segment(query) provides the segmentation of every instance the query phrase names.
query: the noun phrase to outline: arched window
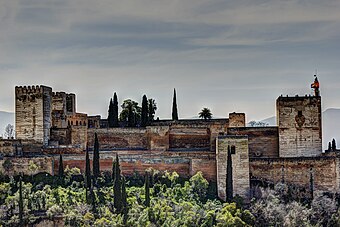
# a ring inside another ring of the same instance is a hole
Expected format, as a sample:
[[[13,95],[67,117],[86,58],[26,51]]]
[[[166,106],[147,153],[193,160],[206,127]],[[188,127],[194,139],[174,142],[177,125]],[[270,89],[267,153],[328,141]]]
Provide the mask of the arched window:
[[[82,126],[82,122],[80,120],[80,126]]]
[[[68,119],[68,126],[70,126],[70,121]]]
[[[73,121],[71,121],[71,125],[73,126]]]
[[[76,121],[76,126],[78,126],[78,121]]]

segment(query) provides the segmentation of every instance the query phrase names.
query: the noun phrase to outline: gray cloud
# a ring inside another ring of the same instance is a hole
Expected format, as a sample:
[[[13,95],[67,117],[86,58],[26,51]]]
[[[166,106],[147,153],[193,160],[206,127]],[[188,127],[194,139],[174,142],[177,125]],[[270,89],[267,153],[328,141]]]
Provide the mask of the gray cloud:
[[[181,117],[191,117],[196,115],[203,106],[209,106],[216,116],[225,116],[232,111],[243,111],[248,114],[249,120],[264,118],[275,114],[275,98],[281,94],[310,93],[309,87],[315,68],[319,69],[325,108],[339,106],[338,102],[340,95],[338,74],[340,27],[340,2],[336,0],[319,1],[315,0],[241,0],[237,1],[179,0],[98,1],[86,0],[18,0],[0,1],[0,77],[1,81],[0,98],[0,109],[13,112],[13,94],[15,85],[42,84],[53,86],[55,90],[63,90],[77,93],[79,111],[106,116],[108,101],[114,90],[118,92],[120,99],[131,98],[139,100],[144,93],[156,99],[159,105],[158,115],[162,118],[170,117],[172,88],[176,87],[178,92]]]

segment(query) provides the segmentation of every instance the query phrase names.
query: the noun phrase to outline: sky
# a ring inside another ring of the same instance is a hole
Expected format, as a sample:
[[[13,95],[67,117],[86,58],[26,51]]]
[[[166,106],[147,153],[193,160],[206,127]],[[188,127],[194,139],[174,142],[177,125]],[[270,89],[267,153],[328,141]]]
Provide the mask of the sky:
[[[77,111],[92,115],[100,114],[106,119],[109,100],[116,91],[121,104],[124,99],[130,98],[140,102],[144,94],[156,100],[158,107],[156,115],[162,119],[171,117],[173,88],[177,89],[177,99],[180,118],[196,117],[203,107],[209,107],[215,117],[227,117],[229,112],[246,112],[248,121],[259,120],[275,115],[275,99],[281,95],[311,94],[310,84],[314,81],[313,75],[317,72],[321,85],[321,94],[323,98],[323,109],[340,107],[340,0],[334,0],[189,0],[96,0],[0,0],[0,110],[14,112],[14,86],[19,85],[36,85],[41,84],[53,87],[54,91],[72,92],[77,94]]]

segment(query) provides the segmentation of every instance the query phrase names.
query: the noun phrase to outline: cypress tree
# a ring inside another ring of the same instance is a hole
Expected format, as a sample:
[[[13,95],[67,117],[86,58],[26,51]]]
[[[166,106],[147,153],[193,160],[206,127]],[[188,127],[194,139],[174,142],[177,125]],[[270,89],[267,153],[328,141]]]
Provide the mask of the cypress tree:
[[[114,161],[113,160],[112,167],[112,182],[116,181],[115,180],[115,173],[116,169],[115,171],[116,166],[116,162]]]
[[[61,153],[60,155],[59,163],[59,167],[58,176],[61,178],[65,177],[64,176],[64,172],[63,161]]]
[[[332,141],[332,150],[335,151],[336,149],[336,142],[334,138]]]
[[[332,150],[332,146],[330,141],[328,144],[328,151],[331,151]]]
[[[22,187],[22,178],[20,175],[19,182],[19,214],[20,226],[23,226],[24,222],[23,221],[23,215],[24,211],[23,202]]]
[[[148,121],[148,100],[145,94],[142,99],[142,106],[141,121],[141,127],[145,127],[147,125]]]
[[[118,112],[118,100],[116,92],[114,93],[113,106],[113,127],[119,127]]]
[[[97,133],[95,133],[94,149],[93,156],[93,175],[95,180],[97,180],[97,179],[100,175],[100,164],[99,147],[99,143]]]
[[[126,186],[126,182],[125,177],[122,177],[122,200],[123,208],[123,212],[124,218],[123,216],[124,221],[124,225],[126,225],[128,216],[128,208],[127,197]]]
[[[230,146],[228,146],[228,150],[227,165],[227,202],[231,202],[233,198],[233,184],[232,167],[232,155]]]
[[[123,207],[122,200],[122,188],[121,175],[119,161],[118,154],[116,154],[115,176],[114,187],[114,206],[116,210],[117,213],[120,213],[122,210],[122,205]]]
[[[114,127],[114,105],[112,99],[112,97],[110,100],[108,114],[108,124],[110,128]]]
[[[90,190],[90,194],[92,207],[92,211],[95,215],[97,214],[96,201],[95,193],[94,192],[93,187],[91,187]]]
[[[172,114],[172,120],[178,120],[178,114],[177,105],[176,90],[174,89],[173,101]]]
[[[146,172],[145,179],[145,205],[146,207],[150,207],[150,187],[149,174],[150,173]]]
[[[86,164],[85,169],[85,184],[88,189],[92,188],[91,187],[91,173],[90,162],[88,148],[86,151],[86,157],[85,162],[86,160],[85,166]]]

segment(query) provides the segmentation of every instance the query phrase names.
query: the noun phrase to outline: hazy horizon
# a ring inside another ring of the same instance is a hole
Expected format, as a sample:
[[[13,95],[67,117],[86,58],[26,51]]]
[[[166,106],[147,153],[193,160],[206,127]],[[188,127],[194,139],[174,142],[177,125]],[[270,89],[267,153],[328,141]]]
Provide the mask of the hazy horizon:
[[[30,0],[0,1],[0,72],[1,78],[0,101],[0,110],[14,112],[14,86],[19,85],[44,85],[53,87],[54,91],[72,92],[77,95],[77,110],[91,115],[100,114],[104,119],[107,114],[108,104],[113,92],[117,92],[120,103],[125,99],[130,98],[140,103],[143,94],[155,99],[158,105],[156,117],[171,118],[171,111],[173,88],[177,89],[177,98],[180,118],[194,117],[204,107],[209,107],[215,117],[228,117],[229,112],[246,112],[247,121],[264,119],[275,115],[275,99],[281,95],[312,94],[310,87],[316,68],[321,85],[321,93],[323,100],[323,110],[330,108],[339,108],[340,92],[339,66],[340,32],[340,2],[335,0],[318,1],[314,0],[306,2],[301,0],[279,1],[258,0],[224,1],[192,0],[184,1],[120,1],[60,0],[56,1]]]

